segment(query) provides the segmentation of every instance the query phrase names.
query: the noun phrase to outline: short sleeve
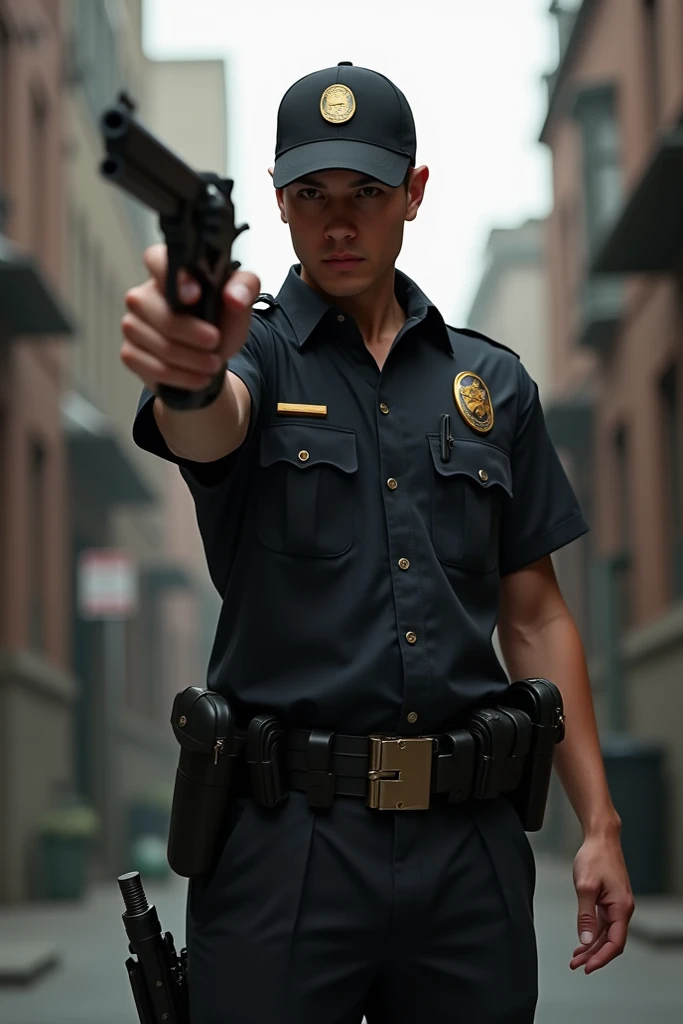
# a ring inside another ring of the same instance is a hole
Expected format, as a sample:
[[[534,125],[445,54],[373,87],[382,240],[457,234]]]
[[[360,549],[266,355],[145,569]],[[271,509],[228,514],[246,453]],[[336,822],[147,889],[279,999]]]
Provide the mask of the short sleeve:
[[[587,532],[588,528],[575,494],[548,433],[537,386],[519,361],[519,400],[514,444],[511,452],[512,486],[513,496],[506,504],[501,526],[499,566],[501,576],[518,570],[564,546]]]
[[[182,474],[192,490],[193,483],[203,488],[216,486],[227,478],[239,461],[244,449],[248,447],[257,419],[268,370],[268,330],[254,317],[248,340],[238,354],[229,360],[227,368],[238,376],[245,384],[249,391],[251,399],[250,422],[245,440],[239,449],[213,462],[198,462],[177,456],[169,449],[157,424],[153,410],[155,394],[145,387],[142,391],[135,416],[132,433],[134,442],[142,449],[179,466]]]

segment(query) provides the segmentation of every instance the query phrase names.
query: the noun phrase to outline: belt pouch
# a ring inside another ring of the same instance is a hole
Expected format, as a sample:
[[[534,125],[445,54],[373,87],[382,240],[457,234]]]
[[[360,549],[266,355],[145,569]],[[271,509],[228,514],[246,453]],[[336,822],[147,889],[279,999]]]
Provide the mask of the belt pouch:
[[[526,831],[539,831],[543,823],[549,790],[555,746],[564,738],[563,702],[559,689],[550,680],[539,678],[527,678],[512,683],[501,698],[501,710],[508,708],[518,708],[527,714],[532,724],[532,735],[529,753],[525,760],[520,783],[516,789],[507,795],[516,810]]]
[[[171,723],[181,748],[175,783],[169,830],[168,861],[173,871],[183,877],[199,876],[211,868],[216,853],[218,833],[230,798],[235,772],[237,755],[233,753],[233,718],[230,707],[224,697],[213,691],[191,686],[176,695],[173,705]]]
[[[515,739],[504,766],[501,790],[506,793],[515,789],[521,784],[525,762],[530,750],[532,735],[532,722],[528,715],[520,709],[512,707],[504,707],[500,706],[496,709],[500,715],[509,717],[514,724]]]
[[[497,709],[480,708],[474,711],[469,719],[468,727],[475,740],[475,748],[473,797],[477,799],[493,799],[506,790],[507,782],[506,772],[509,758],[515,749],[518,735],[517,723],[512,716],[503,714]]]
[[[264,807],[273,808],[283,803],[288,799],[289,793],[285,785],[283,763],[284,765],[284,731],[282,725],[273,715],[263,714],[253,718],[248,725],[246,750],[251,794],[254,800]]]
[[[472,796],[476,750],[475,741],[471,732],[466,729],[459,729],[445,734],[444,739],[440,745],[439,755],[443,751],[449,758],[450,781],[448,802],[457,803],[468,799]]]
[[[310,808],[321,809],[328,808],[332,805],[335,794],[335,777],[331,770],[332,762],[333,732],[320,728],[311,729],[308,742],[306,759],[307,767],[307,798]]]

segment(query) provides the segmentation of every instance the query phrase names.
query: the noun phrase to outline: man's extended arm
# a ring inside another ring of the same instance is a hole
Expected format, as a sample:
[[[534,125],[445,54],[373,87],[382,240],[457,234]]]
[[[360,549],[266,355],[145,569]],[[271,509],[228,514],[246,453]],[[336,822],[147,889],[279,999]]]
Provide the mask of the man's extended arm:
[[[260,282],[254,274],[240,271],[232,275],[222,292],[223,314],[220,325],[216,326],[189,315],[173,313],[164,295],[168,262],[166,246],[154,245],[145,250],[144,261],[151,275],[147,281],[125,293],[128,312],[122,319],[123,345],[121,351],[121,362],[139,376],[149,390],[156,392],[159,382],[176,388],[198,390],[208,385],[219,368],[240,351],[248,337],[252,314],[252,304],[259,292]],[[196,462],[212,462],[237,449],[247,436],[251,412],[251,394],[237,374],[227,371],[223,389],[209,406],[189,411],[172,409],[157,396],[154,400],[152,413],[169,450],[177,456]],[[196,283],[182,273],[180,287],[183,301],[195,301],[199,291]]]
[[[249,424],[251,401],[248,389],[239,377],[228,371],[223,389],[211,405],[202,409],[190,411],[177,411],[169,408],[158,397],[154,399],[153,412],[160,431],[169,448],[175,455],[198,462],[210,462],[218,459],[237,449],[245,439]]]

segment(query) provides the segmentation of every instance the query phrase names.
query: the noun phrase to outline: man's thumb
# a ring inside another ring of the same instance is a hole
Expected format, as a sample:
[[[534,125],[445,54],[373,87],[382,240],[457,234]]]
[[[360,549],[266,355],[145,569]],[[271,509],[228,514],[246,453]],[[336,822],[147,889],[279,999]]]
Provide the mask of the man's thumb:
[[[578,926],[579,939],[582,945],[590,945],[593,941],[597,931],[597,921],[595,907],[596,894],[591,893],[590,895],[582,895],[579,897]]]

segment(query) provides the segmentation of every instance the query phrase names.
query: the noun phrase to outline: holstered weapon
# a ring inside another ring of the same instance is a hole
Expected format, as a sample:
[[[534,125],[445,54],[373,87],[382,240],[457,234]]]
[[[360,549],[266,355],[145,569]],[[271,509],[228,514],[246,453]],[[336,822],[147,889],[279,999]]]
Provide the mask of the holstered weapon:
[[[212,867],[218,843],[218,838],[237,772],[238,753],[235,749],[233,716],[229,704],[221,694],[192,685],[175,696],[170,723],[181,748],[175,783],[168,839],[168,862],[174,872],[183,877],[201,875]]]
[[[539,831],[543,824],[551,777],[555,746],[564,739],[565,731],[564,707],[560,691],[556,685],[544,678],[527,678],[512,683],[500,700],[499,711],[519,709],[529,717],[532,727],[530,750],[525,759],[521,780],[516,789],[506,795],[515,808],[526,831]]]

